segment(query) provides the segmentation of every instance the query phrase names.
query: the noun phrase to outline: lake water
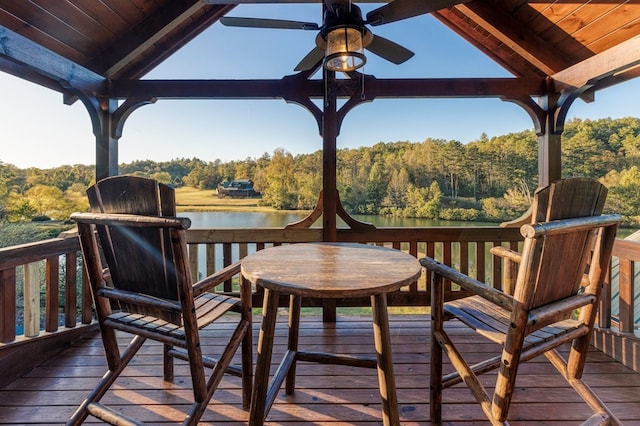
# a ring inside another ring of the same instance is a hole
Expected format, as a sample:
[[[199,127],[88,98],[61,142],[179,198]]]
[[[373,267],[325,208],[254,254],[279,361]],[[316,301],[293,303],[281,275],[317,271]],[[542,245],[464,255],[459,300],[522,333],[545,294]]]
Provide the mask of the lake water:
[[[268,228],[272,227],[281,228],[290,223],[298,221],[307,216],[305,212],[284,212],[280,211],[268,212],[231,212],[218,211],[214,212],[179,212],[178,215],[189,217],[192,222],[191,229],[229,228]],[[369,215],[353,215],[354,218],[360,221],[370,223],[380,228],[385,227],[420,227],[443,226],[499,226],[500,223],[433,220],[414,218],[403,218]],[[618,233],[618,238],[625,238],[639,229],[635,228],[619,228]],[[338,219],[338,227],[348,227],[342,220]],[[313,226],[320,227],[322,222],[320,218]]]
[[[289,212],[179,212],[179,215],[189,217],[192,222],[191,229],[223,228],[248,228],[281,227],[300,220],[307,216],[307,213]],[[370,215],[353,215],[355,219],[364,222],[371,223],[377,227],[416,227],[439,226],[497,226],[497,223],[470,222],[456,221],[445,221],[410,218],[400,218]],[[348,227],[342,221],[338,220],[338,227]],[[313,227],[321,227],[320,218]]]

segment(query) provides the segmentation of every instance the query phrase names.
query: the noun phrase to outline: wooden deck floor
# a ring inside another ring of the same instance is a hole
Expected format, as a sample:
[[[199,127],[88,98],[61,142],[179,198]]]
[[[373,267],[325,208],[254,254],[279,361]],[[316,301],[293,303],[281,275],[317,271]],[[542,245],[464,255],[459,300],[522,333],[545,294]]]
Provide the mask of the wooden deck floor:
[[[100,339],[96,333],[95,338],[80,341],[72,348],[0,391],[0,424],[19,424],[62,425],[104,372],[105,364]],[[313,424],[318,425],[367,425],[380,424],[376,370],[350,367],[299,363],[296,395],[286,396],[282,390],[266,420],[269,425]],[[149,342],[117,383],[114,390],[102,399],[105,403],[150,424],[172,423],[181,420],[190,394],[188,371],[184,363],[176,362],[176,383],[168,384],[161,380],[161,345]],[[391,319],[394,358],[402,425],[429,425],[428,382],[429,361],[428,316],[393,315]],[[590,415],[589,410],[543,358],[523,364],[510,416],[514,425],[571,425],[579,423]],[[592,351],[584,379],[621,419],[627,425],[640,425],[640,376],[600,352]],[[365,316],[339,316],[337,324],[322,324],[318,317],[303,317],[301,328],[301,349],[331,352],[373,354],[371,320]],[[239,378],[229,377],[222,382],[202,420],[202,424],[228,425],[246,423],[249,415],[240,408]],[[443,423],[461,425],[483,425],[487,423],[466,388],[459,386],[444,392]],[[470,334],[460,326],[456,337],[462,340],[466,351],[477,354],[495,350],[495,346]],[[286,316],[279,323],[273,362],[279,361],[286,344]],[[213,353],[215,348],[214,338],[217,332],[208,331],[205,350]],[[494,377],[487,375],[482,381],[489,387]]]

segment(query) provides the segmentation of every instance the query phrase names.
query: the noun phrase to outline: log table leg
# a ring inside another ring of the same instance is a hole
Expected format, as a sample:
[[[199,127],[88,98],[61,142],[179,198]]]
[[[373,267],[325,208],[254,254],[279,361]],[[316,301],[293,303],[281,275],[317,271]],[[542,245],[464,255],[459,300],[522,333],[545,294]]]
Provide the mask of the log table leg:
[[[375,343],[375,347],[377,355],[377,367],[379,383],[379,388],[382,401],[383,422],[385,426],[395,426],[399,425],[399,414],[394,371],[392,356],[389,326],[386,293],[371,296],[372,305],[373,327]]]
[[[249,421],[249,425],[254,426],[262,426],[267,409],[267,393],[269,388],[270,370],[274,337],[277,318],[277,313],[279,293],[265,288],[264,293],[264,298],[261,328],[259,335],[257,350],[257,360],[251,404]]]

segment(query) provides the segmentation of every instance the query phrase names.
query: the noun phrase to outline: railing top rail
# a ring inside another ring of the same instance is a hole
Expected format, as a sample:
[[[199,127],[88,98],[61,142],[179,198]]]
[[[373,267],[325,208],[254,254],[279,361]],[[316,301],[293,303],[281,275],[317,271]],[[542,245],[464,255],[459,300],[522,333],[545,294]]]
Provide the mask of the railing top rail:
[[[620,239],[616,239],[614,246],[612,255],[618,257],[624,258],[633,261],[640,261],[640,241],[636,241]]]
[[[507,242],[523,240],[518,228],[481,227],[453,227],[415,227],[411,228],[403,227],[387,227],[372,229],[357,229],[339,228],[337,232],[338,240],[350,242],[360,241],[375,242],[395,241],[406,242],[414,241],[427,242],[452,241],[468,242],[481,241],[500,241]],[[322,241],[322,232],[321,228],[299,229],[266,228],[247,228],[243,229],[223,228],[215,229],[190,229],[187,233],[188,243],[205,243],[209,242],[222,243],[230,243],[311,242]]]
[[[47,240],[28,243],[10,247],[0,248],[0,270],[3,270],[45,259],[49,257],[56,256],[80,250],[78,238],[73,234],[66,234],[61,237]]]

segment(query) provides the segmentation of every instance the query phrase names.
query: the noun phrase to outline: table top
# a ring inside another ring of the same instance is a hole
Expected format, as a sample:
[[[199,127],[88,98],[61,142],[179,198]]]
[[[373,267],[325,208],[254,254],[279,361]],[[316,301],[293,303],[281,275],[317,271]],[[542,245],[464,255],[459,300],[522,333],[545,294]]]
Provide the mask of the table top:
[[[245,257],[242,261],[242,275],[251,282],[272,290],[307,297],[329,298],[369,296],[394,291],[415,281],[421,275],[421,267],[417,259],[409,254],[396,249],[362,244],[342,243],[298,243],[267,248]]]

